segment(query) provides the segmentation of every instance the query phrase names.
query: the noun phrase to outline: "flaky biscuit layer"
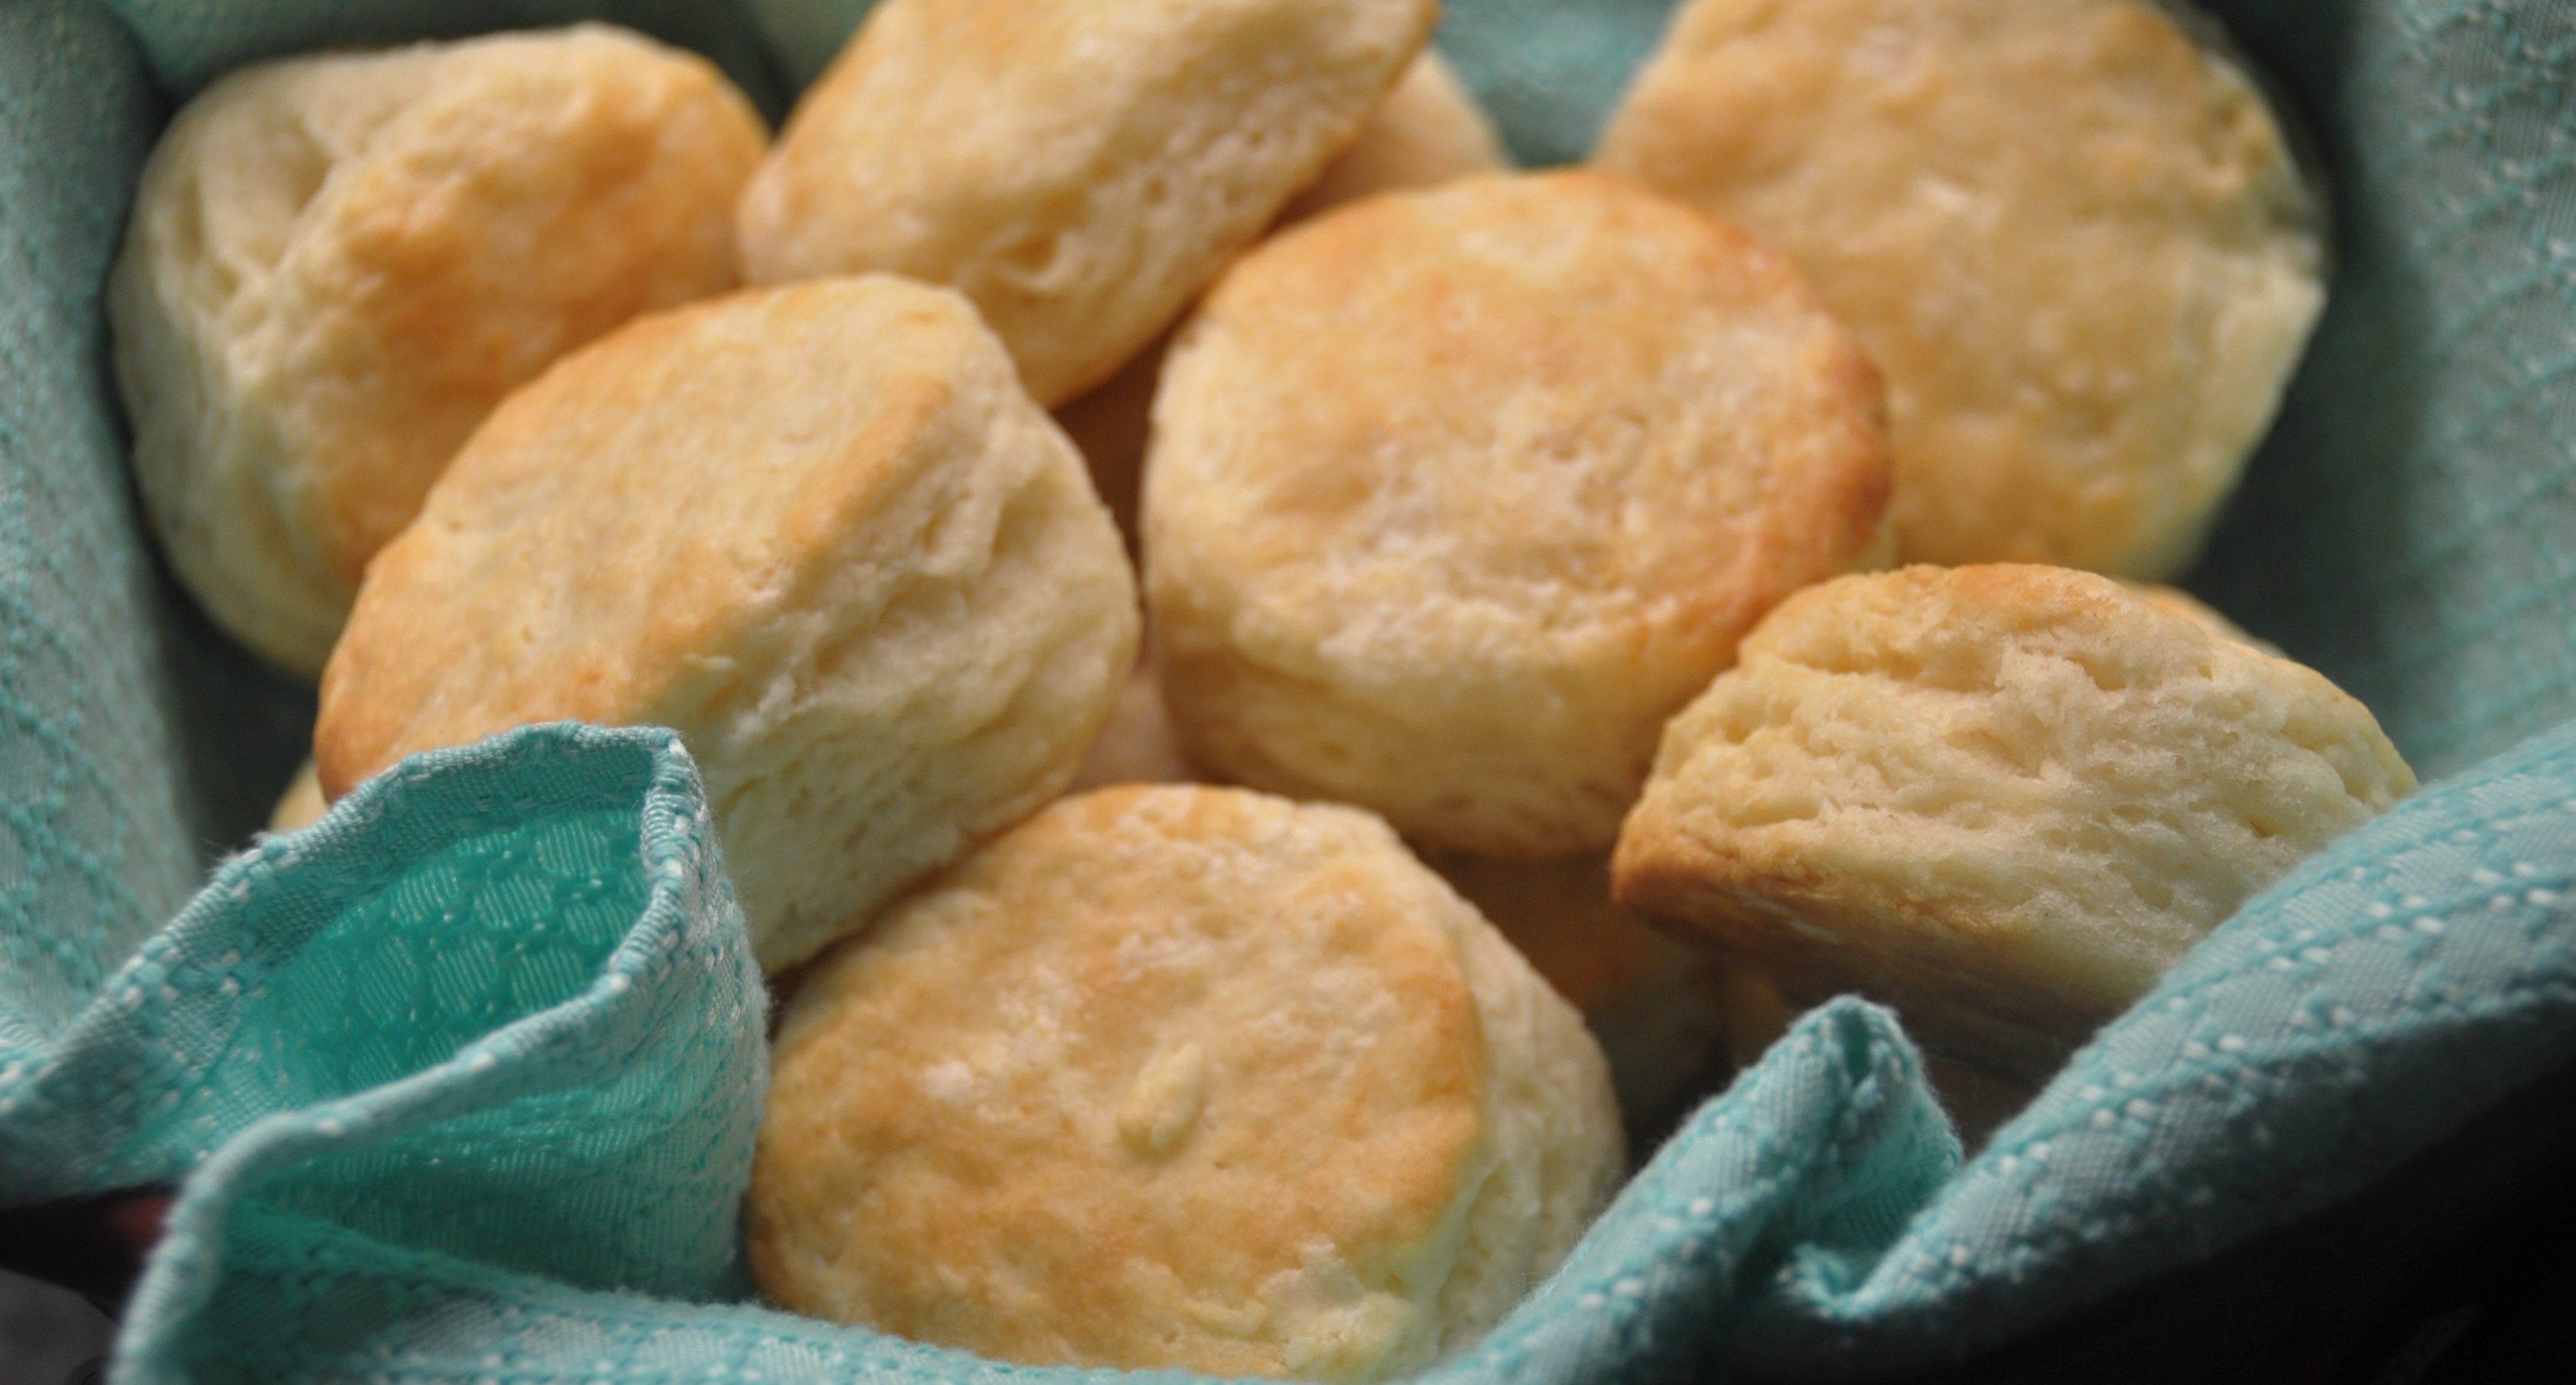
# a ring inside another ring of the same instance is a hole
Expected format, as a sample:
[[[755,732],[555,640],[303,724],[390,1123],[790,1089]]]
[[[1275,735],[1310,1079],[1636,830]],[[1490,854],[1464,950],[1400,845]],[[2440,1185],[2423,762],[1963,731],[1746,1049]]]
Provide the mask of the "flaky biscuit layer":
[[[180,112],[149,161],[107,299],[119,382],[135,432],[135,465],[146,512],[176,571],[219,624],[276,664],[309,677],[320,670],[370,556],[413,518],[429,486],[488,410],[554,359],[638,314],[722,291],[735,283],[731,207],[760,157],[766,133],[747,104],[705,60],[602,25],[262,64],[221,80]]]
[[[1997,565],[1840,578],[1788,600],[1745,640],[1741,660],[1669,726],[1650,785],[1624,827],[1614,865],[1619,900],[1762,959],[1795,1000],[1857,986],[1897,1006],[1928,1045],[1998,1069],[2041,1077],[2250,895],[2414,788],[2414,777],[2366,709],[2312,670],[2203,628],[2104,578],[2053,567]]]
[[[1073,448],[1021,388],[1002,348],[955,293],[878,275],[756,290],[641,319],[560,363],[498,408],[433,491],[420,521],[377,556],[324,678],[315,752],[323,785],[334,797],[405,754],[556,718],[675,727],[698,762],[759,961],[774,971],[860,925],[894,893],[1059,793],[1130,672],[1139,631],[1133,577]]]
[[[886,0],[800,103],[739,209],[745,276],[755,283],[878,269],[954,286],[971,298],[1013,352],[1032,394],[1051,407],[1098,383],[1141,350],[1352,136],[1426,41],[1437,10],[1434,0],[1135,0],[1112,6],[1081,0]]]

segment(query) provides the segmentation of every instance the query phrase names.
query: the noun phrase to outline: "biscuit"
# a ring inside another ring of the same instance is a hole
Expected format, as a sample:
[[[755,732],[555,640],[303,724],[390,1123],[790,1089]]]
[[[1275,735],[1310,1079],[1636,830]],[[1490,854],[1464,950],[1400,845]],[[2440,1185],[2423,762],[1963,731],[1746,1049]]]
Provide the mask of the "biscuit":
[[[327,810],[327,803],[323,795],[314,763],[308,759],[300,768],[273,808],[268,827],[271,832],[287,832],[300,829],[319,820]]]
[[[1857,987],[1895,1006],[1928,1048],[2008,1074],[2041,1078],[2249,896],[2414,788],[2414,777],[2366,709],[2311,669],[2212,634],[2104,578],[2053,567],[1997,565],[1840,578],[1783,602],[1744,642],[1740,661],[1669,726],[1649,786],[1624,828],[1615,859],[1617,899],[1761,961],[1793,1001]]]
[[[1717,957],[1673,940],[1612,903],[1606,858],[1530,863],[1445,855],[1426,862],[1489,921],[1555,991],[1579,1010],[1607,1060],[1629,1148],[1641,1155],[1656,1145],[1732,1066],[1750,1062],[1763,1046],[1744,1043],[1747,1032],[1762,1032],[1764,1046],[1791,1015],[1772,1020],[1780,1006],[1751,1000]],[[1125,784],[1199,782],[1203,777],[1180,753],[1163,704],[1150,645],[1079,770],[1068,792]]]
[[[1499,171],[1509,166],[1491,122],[1435,51],[1426,49],[1363,125],[1357,138],[1281,214],[1281,223],[1307,218],[1346,202],[1388,191],[1428,187],[1480,172]],[[1101,384],[1061,407],[1056,415],[1089,463],[1096,485],[1133,543],[1152,400],[1170,338],[1160,337]]]
[[[2057,563],[2154,580],[2186,568],[2272,416],[2323,303],[2322,215],[2259,91],[2227,57],[2201,47],[2150,0],[1695,0],[1684,7],[1610,123],[1595,161],[1738,224],[1796,261],[1886,374],[1899,482],[1895,507],[1907,561]]]
[[[2248,644],[2266,653],[2278,656],[2283,653],[2276,645],[2253,636],[2218,611],[2178,588],[2153,583],[2123,582],[2134,594],[2163,610],[2192,622],[2214,637]]]
[[[1600,1055],[1578,1018],[1485,922],[1367,813],[1229,789],[1169,785],[1113,789],[1062,801],[991,843],[891,912],[874,932],[824,956],[785,1014],[746,1204],[749,1261],[763,1293],[787,1308],[1014,1361],[1358,1381],[1409,1374],[1457,1350],[1494,1323],[1565,1256],[1621,1176],[1619,1125]]]
[[[324,676],[315,742],[321,784],[334,797],[406,754],[553,719],[674,727],[697,761],[758,960],[774,972],[860,925],[891,895],[1059,793],[1131,671],[1139,627],[1132,570],[1070,444],[1020,387],[1007,356],[959,295],[884,275],[744,292],[638,320],[559,363],[497,408],[432,492],[420,521],[377,556]]]
[[[1607,1059],[1630,1149],[1641,1158],[1666,1137],[1697,1100],[1713,1092],[1739,1063],[1736,1040],[1749,1026],[1767,1023],[1770,1012],[1757,1004],[1748,1010],[1718,957],[1670,938],[1613,903],[1606,859],[1514,863],[1447,854],[1426,861],[1489,920],[1547,982],[1580,1011]]]
[[[1511,166],[1492,121],[1436,50],[1425,48],[1369,116],[1352,142],[1281,212],[1282,223],[1305,219],[1352,201],[1386,192],[1428,188],[1472,174],[1505,170]]]
[[[613,28],[583,27],[270,63],[227,76],[181,110],[149,160],[106,299],[118,380],[135,434],[134,463],[146,514],[179,576],[219,625],[276,665],[309,678],[319,672],[370,556],[411,520],[431,483],[486,412],[554,359],[639,313],[724,291],[735,282],[731,208],[761,155],[766,131],[744,101],[706,61]]]
[[[1146,581],[1172,717],[1191,762],[1258,789],[1367,805],[1428,848],[1523,860],[1605,853],[1645,776],[1661,724],[1733,661],[1735,642],[1773,603],[1862,557],[1878,528],[1890,481],[1874,372],[1785,261],[1707,217],[1606,175],[1577,172],[1484,177],[1353,204],[1279,235],[1236,262],[1183,331],[1164,372],[1145,484]]]
[[[1080,0],[885,0],[796,109],[742,200],[738,222],[746,277],[758,283],[875,269],[954,286],[971,298],[1013,353],[1031,393],[1051,407],[1100,382],[1140,351],[1352,136],[1429,37],[1436,0],[1138,0],[1111,6]]]

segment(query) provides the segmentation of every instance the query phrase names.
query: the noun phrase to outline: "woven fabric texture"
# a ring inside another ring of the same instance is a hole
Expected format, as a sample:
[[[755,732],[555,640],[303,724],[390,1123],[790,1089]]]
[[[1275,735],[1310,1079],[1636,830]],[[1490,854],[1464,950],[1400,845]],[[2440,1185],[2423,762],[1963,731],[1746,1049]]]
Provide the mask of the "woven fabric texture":
[[[0,1204],[175,1181],[183,1194],[122,1331],[119,1381],[1090,1380],[1100,1373],[1017,1370],[767,1311],[749,1300],[738,1262],[736,1212],[764,1077],[763,1000],[687,757],[665,732],[546,727],[410,762],[304,833],[259,839],[188,902],[215,844],[241,841],[291,760],[311,704],[213,637],[158,571],[133,515],[96,302],[137,169],[171,102],[238,61],[296,48],[604,15],[710,51],[773,110],[865,8],[848,0],[593,4],[547,0],[0,0],[0,784]],[[2547,1],[2238,0],[2223,16],[2309,118],[2333,180],[2340,236],[2337,294],[2286,410],[2193,585],[2367,699],[2436,784],[2248,904],[1967,1164],[1887,1014],[1850,1000],[1818,1010],[1660,1152],[1552,1282],[1440,1378],[1623,1381],[1680,1370],[1812,1373],[1933,1363],[2009,1337],[2344,1196],[2576,1051],[2576,726],[2576,530],[2576,13]],[[1440,39],[1526,160],[1577,158],[1670,8],[1665,0],[1452,0]]]
[[[2252,0],[2228,12],[2238,34],[2304,105],[2333,176],[2341,257],[2327,314],[2276,426],[2192,585],[2366,702],[2426,778],[2452,773],[2576,715],[2576,248],[2576,7],[2550,3]]]

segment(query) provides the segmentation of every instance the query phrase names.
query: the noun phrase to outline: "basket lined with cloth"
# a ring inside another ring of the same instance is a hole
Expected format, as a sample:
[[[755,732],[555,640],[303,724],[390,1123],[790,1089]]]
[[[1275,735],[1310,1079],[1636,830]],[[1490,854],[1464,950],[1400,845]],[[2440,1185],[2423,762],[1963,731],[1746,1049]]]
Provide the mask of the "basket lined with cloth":
[[[156,568],[131,501],[98,301],[137,173],[170,106],[230,65],[288,51],[600,16],[706,51],[773,113],[855,19],[856,6],[160,0],[13,0],[0,8],[0,755],[8,791],[0,877],[0,1206],[176,1182],[182,1193],[122,1327],[118,1380],[1024,1379],[1034,1373],[759,1308],[740,1272],[737,1211],[760,1109],[764,1003],[689,760],[665,732],[546,727],[412,761],[297,837],[265,839],[201,882],[207,853],[240,840],[301,749],[311,704],[215,637]],[[2348,1196],[2576,1054],[2576,101],[2576,13],[2532,0],[2461,6],[2239,0],[2220,14],[2320,134],[2340,233],[2334,298],[2282,415],[2192,585],[2371,705],[2429,787],[2250,902],[1965,1163],[1910,1045],[1883,1010],[1847,1000],[1814,1012],[1658,1154],[1550,1283],[1440,1376],[1611,1381],[1691,1369],[1820,1376],[1932,1366],[2019,1335]],[[1659,1],[1453,0],[1439,41],[1531,162],[1577,157],[1665,18]]]

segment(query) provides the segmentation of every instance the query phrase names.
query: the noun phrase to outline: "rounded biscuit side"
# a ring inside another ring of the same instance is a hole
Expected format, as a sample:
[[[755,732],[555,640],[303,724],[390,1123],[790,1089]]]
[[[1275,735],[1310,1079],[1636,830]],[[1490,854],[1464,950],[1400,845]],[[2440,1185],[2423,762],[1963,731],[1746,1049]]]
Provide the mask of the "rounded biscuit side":
[[[954,292],[878,275],[751,291],[645,318],[564,360],[497,409],[433,492],[422,518],[372,564],[348,631],[325,673],[315,750],[324,787],[335,795],[415,749],[467,743],[515,725],[560,719],[674,726],[698,762],[760,962],[775,971],[864,924],[894,894],[1060,793],[1130,673],[1139,631],[1133,571],[1072,447],[1022,389],[998,342]]]
[[[2060,568],[1997,565],[1840,578],[1787,601],[1746,640],[1742,660],[1669,726],[1650,785],[1624,827],[1614,865],[1619,900],[1760,960],[1796,1001],[1855,985],[1897,1006],[1930,1047],[2023,1076],[2042,1076],[2248,896],[2414,788],[2414,778],[2365,708],[2316,673],[2161,609],[2110,580]]]

